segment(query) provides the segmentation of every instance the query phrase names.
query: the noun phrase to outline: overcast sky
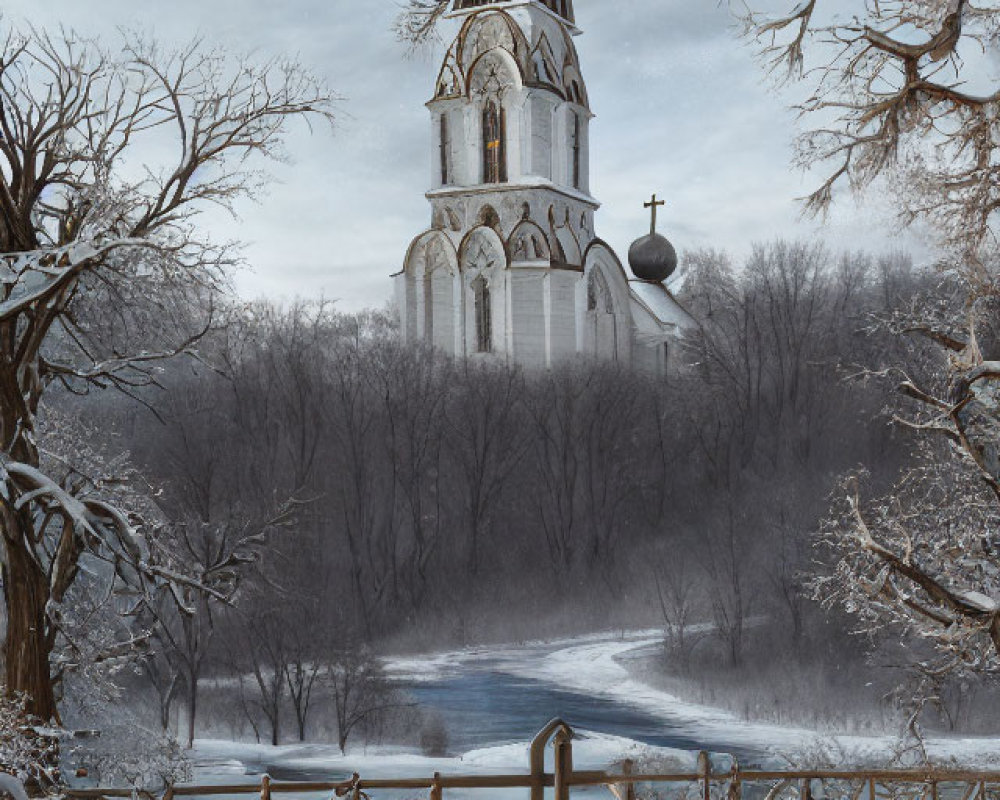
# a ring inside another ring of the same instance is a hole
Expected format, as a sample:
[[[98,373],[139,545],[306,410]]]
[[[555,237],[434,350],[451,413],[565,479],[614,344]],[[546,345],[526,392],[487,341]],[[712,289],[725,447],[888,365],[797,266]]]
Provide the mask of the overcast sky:
[[[430,225],[429,205],[423,196],[431,176],[430,123],[424,103],[430,98],[444,48],[412,58],[392,34],[391,26],[403,0],[170,0],[3,0],[8,19],[46,26],[60,24],[114,40],[117,26],[138,27],[169,43],[181,43],[196,35],[235,51],[255,51],[262,59],[277,54],[295,55],[342,96],[336,131],[297,129],[289,141],[294,161],[272,169],[278,181],[258,203],[241,205],[239,222],[213,219],[219,238],[244,240],[251,268],[237,277],[238,291],[248,299],[326,296],[347,310],[384,305],[392,293],[389,275],[399,270],[410,239]],[[799,222],[796,198],[815,186],[818,177],[801,175],[790,167],[796,116],[785,108],[790,100],[766,89],[749,49],[734,36],[727,10],[714,0],[576,0],[577,21],[584,34],[577,41],[595,118],[592,129],[592,192],[602,203],[596,231],[624,256],[631,241],[648,231],[648,214],[641,205],[654,191],[669,202],[659,227],[681,251],[708,246],[726,249],[739,259],[753,242],[781,236],[822,237],[834,247],[882,250],[904,246],[922,253],[916,237],[897,238],[889,213],[874,200],[861,209],[846,196],[827,225]]]

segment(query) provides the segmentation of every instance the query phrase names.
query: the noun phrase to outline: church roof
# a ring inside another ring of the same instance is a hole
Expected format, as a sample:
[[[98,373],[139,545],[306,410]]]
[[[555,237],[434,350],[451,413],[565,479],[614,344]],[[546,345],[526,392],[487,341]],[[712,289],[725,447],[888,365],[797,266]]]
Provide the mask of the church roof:
[[[573,0],[531,0],[534,2],[547,8],[570,23],[575,25],[575,16],[573,6]],[[496,6],[500,7],[517,2],[523,3],[524,0],[455,0],[452,8],[453,12],[463,11],[486,6]]]
[[[662,283],[634,280],[629,282],[629,286],[633,299],[637,302],[662,325],[678,328],[686,328],[694,325],[694,320]]]

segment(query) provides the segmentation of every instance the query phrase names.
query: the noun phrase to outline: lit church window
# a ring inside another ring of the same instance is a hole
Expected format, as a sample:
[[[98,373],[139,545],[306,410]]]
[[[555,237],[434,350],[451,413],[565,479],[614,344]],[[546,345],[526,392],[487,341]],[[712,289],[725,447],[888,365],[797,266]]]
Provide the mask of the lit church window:
[[[594,214],[598,204],[590,195],[591,110],[573,38],[578,35],[572,0],[426,0],[461,23],[443,57],[427,117],[430,227],[413,240],[402,271],[395,275],[401,332],[407,343],[419,343],[458,358],[469,357],[520,366],[550,368],[582,356],[609,362],[620,361],[664,375],[677,357],[669,348],[692,323],[664,283],[676,265],[676,251],[650,224],[650,233],[636,240],[629,251],[630,274],[620,266],[621,259],[596,236]],[[645,208],[658,210],[663,204],[654,198]],[[639,200],[631,212],[638,218]]]
[[[484,161],[483,178],[483,183],[505,183],[507,179],[505,136],[505,114],[494,101],[490,99],[487,103],[483,113],[483,157]]]

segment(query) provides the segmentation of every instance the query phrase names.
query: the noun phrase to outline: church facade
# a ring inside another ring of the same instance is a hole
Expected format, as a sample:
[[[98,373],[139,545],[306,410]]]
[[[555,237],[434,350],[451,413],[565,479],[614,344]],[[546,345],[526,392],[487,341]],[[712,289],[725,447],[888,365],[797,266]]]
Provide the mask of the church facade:
[[[459,357],[499,357],[528,367],[549,367],[567,359],[585,356],[622,362],[661,373],[670,368],[672,342],[691,321],[663,283],[677,265],[673,247],[654,231],[632,247],[634,275],[629,277],[614,251],[595,234],[594,216],[599,204],[590,193],[589,128],[593,117],[573,38],[577,35],[572,0],[455,0],[449,15],[462,21],[460,32],[447,52],[428,108],[432,117],[433,161],[432,188],[426,194],[432,209],[432,226],[414,239],[395,281],[403,334],[408,342],[422,342]]]

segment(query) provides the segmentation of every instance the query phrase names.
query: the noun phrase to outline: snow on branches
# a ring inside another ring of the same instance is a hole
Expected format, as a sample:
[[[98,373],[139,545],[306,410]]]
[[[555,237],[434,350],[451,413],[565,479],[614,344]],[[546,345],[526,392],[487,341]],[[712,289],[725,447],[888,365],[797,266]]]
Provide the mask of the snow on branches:
[[[825,0],[803,0],[787,13],[769,17],[755,10],[742,14],[748,34],[761,44],[761,57],[767,69],[781,81],[804,81],[809,95],[797,106],[810,128],[800,137],[798,161],[805,169],[820,165],[827,173],[821,185],[806,198],[806,212],[823,215],[828,209],[840,184],[861,190],[883,177],[893,181],[899,214],[905,223],[921,220],[935,225],[945,243],[971,271],[978,270],[996,249],[997,212],[1000,208],[1000,162],[996,159],[1000,95],[987,76],[993,74],[981,56],[1000,44],[1000,9],[994,1],[975,5],[967,0],[895,0],[867,4],[861,16],[840,17],[836,3]]]
[[[878,322],[875,326],[917,341],[904,363],[867,375],[895,381],[901,398],[891,420],[916,437],[915,462],[887,493],[873,499],[868,477],[863,471],[845,477],[837,488],[831,516],[823,524],[819,538],[821,570],[813,580],[813,595],[827,606],[838,605],[858,619],[860,631],[874,636],[889,627],[905,633],[912,642],[930,644],[933,655],[922,654],[919,643],[917,669],[931,689],[946,678],[1000,673],[1000,368],[994,297],[968,297],[967,285],[955,274],[940,282],[930,295]]]
[[[923,443],[918,464],[907,472],[887,495],[862,502],[865,473],[847,476],[838,488],[838,499],[821,532],[821,541],[834,568],[813,581],[813,594],[827,606],[838,604],[858,618],[860,631],[880,635],[888,624],[933,645],[937,657],[920,664],[921,670],[939,675],[1000,672],[1000,510],[995,497],[972,469],[957,469],[936,450],[941,446]]]
[[[143,598],[165,585],[226,596],[218,581],[233,564],[219,564],[212,575],[191,573],[150,546],[164,526],[125,512],[107,497],[108,482],[88,479],[86,469],[71,469],[58,476],[43,466],[39,416],[45,391],[55,383],[77,394],[109,386],[130,394],[157,384],[158,362],[182,353],[191,354],[212,323],[212,297],[226,285],[226,268],[240,259],[236,245],[213,243],[196,229],[198,214],[216,205],[232,212],[237,199],[255,196],[264,178],[256,161],[284,158],[283,140],[291,119],[332,120],[331,91],[294,61],[280,59],[258,64],[196,41],[172,51],[138,35],[123,35],[120,49],[109,48],[64,30],[56,34],[8,26],[0,44],[0,279],[0,529],[8,623],[5,645],[8,691],[26,693],[29,711],[46,721],[59,718],[53,688],[52,652],[64,636],[59,608],[82,574],[111,570],[116,588],[126,586]],[[242,546],[228,552],[224,563],[249,559]],[[253,532],[242,539],[252,549]]]
[[[52,786],[57,779],[52,756],[58,751],[55,738],[46,734],[26,712],[26,697],[15,695],[10,697],[0,697],[0,777],[5,773],[17,780],[20,785],[20,795],[24,794],[23,784],[29,783],[39,786]],[[18,798],[18,786],[10,782],[0,783],[0,792],[7,792]]]
[[[799,166],[827,170],[823,183],[804,200],[807,213],[825,214],[842,184],[861,191],[880,179],[888,182],[901,221],[928,223],[942,246],[939,285],[909,308],[898,310],[874,325],[910,341],[898,363],[860,373],[895,382],[900,398],[892,421],[916,437],[915,462],[891,489],[873,500],[864,471],[841,480],[831,514],[820,532],[821,567],[813,582],[814,595],[828,605],[838,604],[858,618],[860,630],[873,634],[893,625],[907,633],[917,654],[929,643],[933,656],[918,655],[918,668],[930,681],[964,673],[995,673],[1000,666],[1000,523],[1000,256],[996,230],[1000,205],[1000,94],[984,55],[1000,44],[1000,6],[992,0],[974,5],[968,0],[891,0],[865,3],[858,16],[845,17],[830,0],[804,0],[786,13],[767,17],[757,8],[743,13],[747,34],[758,41],[765,68],[781,82],[803,82],[808,96],[797,106],[809,128],[799,137]]]
[[[399,41],[408,42],[412,47],[417,48],[436,41],[438,24],[448,10],[450,0],[409,0],[398,16],[395,25],[395,31]]]

